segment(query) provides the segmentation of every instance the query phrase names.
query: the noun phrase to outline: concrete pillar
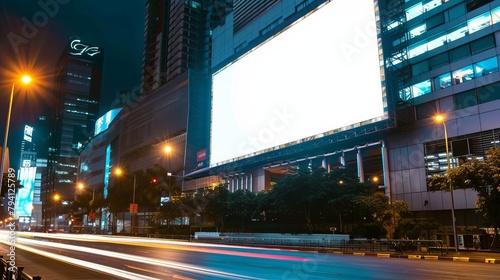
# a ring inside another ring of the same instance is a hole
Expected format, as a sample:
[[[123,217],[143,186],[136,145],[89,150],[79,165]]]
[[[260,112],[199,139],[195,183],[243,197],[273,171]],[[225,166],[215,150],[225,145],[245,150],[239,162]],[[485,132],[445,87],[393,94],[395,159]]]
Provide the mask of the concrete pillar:
[[[358,149],[357,158],[357,163],[358,177],[361,183],[365,181],[364,176],[364,171],[363,164],[362,160],[361,149]]]

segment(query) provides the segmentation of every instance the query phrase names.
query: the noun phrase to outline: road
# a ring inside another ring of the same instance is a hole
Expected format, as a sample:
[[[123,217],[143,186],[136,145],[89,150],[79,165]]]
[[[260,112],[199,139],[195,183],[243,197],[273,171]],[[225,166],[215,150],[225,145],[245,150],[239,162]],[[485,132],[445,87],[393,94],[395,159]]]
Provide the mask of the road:
[[[498,279],[498,266],[493,264],[473,263],[369,257],[302,252],[287,250],[199,243],[128,237],[88,235],[29,233],[18,233],[16,255],[18,265],[25,265],[25,271],[31,275],[40,275],[44,279],[62,279],[61,272],[69,267],[78,266],[76,276],[67,275],[67,279],[244,279],[427,279]],[[0,231],[0,240],[6,245],[8,231]],[[22,263],[25,254],[38,263]],[[44,269],[43,274],[39,272],[40,264]],[[51,260],[40,260],[40,255]],[[8,254],[7,247],[3,246],[6,251],[3,255]],[[65,264],[59,264],[55,261],[60,261]],[[39,255],[35,257],[32,253]]]

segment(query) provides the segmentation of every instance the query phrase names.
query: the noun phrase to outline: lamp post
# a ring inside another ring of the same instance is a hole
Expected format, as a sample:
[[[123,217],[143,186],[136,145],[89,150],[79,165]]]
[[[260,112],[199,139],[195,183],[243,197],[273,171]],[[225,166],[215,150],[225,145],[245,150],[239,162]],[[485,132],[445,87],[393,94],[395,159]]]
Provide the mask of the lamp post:
[[[451,206],[452,222],[455,247],[455,252],[458,253],[458,239],[456,225],[455,213],[454,202],[454,197],[453,190],[450,178],[448,178],[449,182],[450,198],[451,202]],[[437,122],[441,122],[443,124],[444,132],[445,143],[447,162],[447,172],[449,176],[449,173],[451,168],[450,161],[449,149],[448,140],[447,130],[444,117],[442,115],[438,115],[434,118]]]
[[[136,186],[136,174],[134,174],[133,177],[133,193],[132,204],[130,208],[131,216],[131,233],[132,235],[136,235],[136,228],[135,226],[137,218],[137,213],[138,207],[135,207]],[[123,174],[122,170],[120,169],[116,169],[115,173],[120,176],[121,175]]]
[[[61,197],[57,194],[56,193],[53,197],[54,205],[53,203],[54,220],[54,229],[57,230],[57,224],[58,226],[57,217],[57,213],[56,206],[60,198]]]
[[[0,193],[1,193],[3,182],[3,177],[5,166],[6,156],[6,152],[7,148],[9,131],[12,108],[14,94],[15,86],[16,82],[14,81],[12,84],[8,111],[7,116],[6,127],[5,131],[4,142],[2,151],[1,164],[0,170],[1,174],[0,183]],[[21,78],[21,82],[25,84],[29,84],[31,81],[31,77],[26,75],[25,75]]]

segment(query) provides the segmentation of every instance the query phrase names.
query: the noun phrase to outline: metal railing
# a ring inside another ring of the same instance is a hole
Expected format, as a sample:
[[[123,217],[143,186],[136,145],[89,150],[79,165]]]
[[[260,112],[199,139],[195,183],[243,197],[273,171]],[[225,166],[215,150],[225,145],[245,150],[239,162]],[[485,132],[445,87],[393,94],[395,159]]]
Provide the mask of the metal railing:
[[[398,254],[410,253],[446,255],[448,248],[443,245],[443,240],[407,240],[403,239],[399,240],[373,239],[330,240],[326,239],[315,239],[309,238],[305,239],[295,238],[281,238],[251,237],[222,236],[219,240],[211,242],[230,244],[253,245],[259,245],[282,246],[307,248],[321,250],[336,250],[344,252],[357,251],[362,251],[374,253],[377,252],[386,252]]]
[[[0,256],[0,271],[1,279],[4,280],[41,280],[42,276],[31,276],[24,272],[24,267],[20,267],[12,266],[4,259],[3,260],[3,256]]]

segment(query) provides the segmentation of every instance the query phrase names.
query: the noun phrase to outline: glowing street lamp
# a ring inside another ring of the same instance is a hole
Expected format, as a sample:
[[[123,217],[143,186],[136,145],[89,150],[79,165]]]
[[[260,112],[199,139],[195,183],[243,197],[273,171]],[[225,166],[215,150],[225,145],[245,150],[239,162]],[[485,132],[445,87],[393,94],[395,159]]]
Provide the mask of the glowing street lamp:
[[[53,198],[54,203],[53,204],[54,223],[54,228],[57,229],[57,225],[58,225],[57,221],[56,206],[61,197],[59,196],[61,195],[55,194],[54,194],[52,198]]]
[[[1,164],[0,170],[2,177],[1,179],[0,177],[0,192],[1,194],[3,180],[4,168],[5,170],[6,153],[8,141],[8,137],[11,117],[13,100],[16,81],[14,81],[12,85],[12,87],[10,97],[9,105],[7,117],[5,133],[4,139],[4,143],[2,151]],[[24,84],[29,84],[32,80],[30,76],[25,75],[21,78],[21,82]]]
[[[455,215],[454,200],[453,189],[450,181],[449,185],[451,204],[452,222],[454,238],[455,252],[458,253],[458,240]],[[437,123],[441,122],[443,124],[444,132],[445,143],[447,162],[447,172],[449,176],[449,173],[451,168],[450,161],[449,149],[448,140],[447,130],[444,117],[442,115],[438,115],[434,117]]]

